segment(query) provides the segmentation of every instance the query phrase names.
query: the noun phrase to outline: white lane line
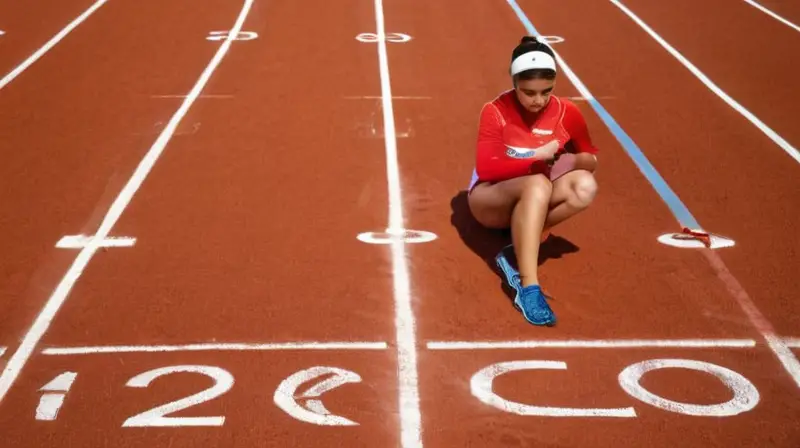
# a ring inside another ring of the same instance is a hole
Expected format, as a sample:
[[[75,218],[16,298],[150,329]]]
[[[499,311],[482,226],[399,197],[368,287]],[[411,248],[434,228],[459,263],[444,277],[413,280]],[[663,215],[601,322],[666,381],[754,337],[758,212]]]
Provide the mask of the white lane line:
[[[760,10],[766,14],[788,26],[794,29],[795,31],[800,32],[800,27],[784,18],[774,12],[752,0],[743,0],[747,3],[756,8]]]
[[[233,95],[229,94],[205,94],[200,96],[197,98],[204,99],[230,99],[234,97]],[[168,95],[150,95],[151,98],[166,99],[175,99],[186,98],[186,95],[182,95],[174,94]]]
[[[759,331],[766,341],[768,345],[783,366],[792,377],[796,384],[800,388],[800,362],[782,338],[778,337],[772,324],[758,308],[755,302],[727,267],[719,254],[711,250],[703,250],[702,254],[707,258],[712,268],[746,315],[755,329]]]
[[[115,224],[141,185],[164,150],[183,117],[200,94],[228,50],[234,38],[241,29],[254,0],[244,0],[244,4],[231,31],[197,81],[188,96],[180,106],[142,160],[127,183],[111,205],[98,230],[80,252],[25,335],[23,340],[11,357],[0,376],[0,403],[20,373],[66,299],[71,289],[93,256],[106,239]]]
[[[64,347],[53,347],[42,350],[43,355],[76,355],[122,353],[160,353],[190,351],[280,351],[303,350],[385,350],[389,346],[384,342],[285,342],[283,343],[202,343],[178,345],[140,345],[106,346]]]
[[[469,350],[492,349],[517,349],[540,348],[738,348],[755,347],[756,341],[751,339],[637,339],[623,340],[619,339],[600,339],[596,340],[537,340],[515,341],[433,341],[426,343],[429,350]]]
[[[402,238],[394,238],[390,246],[392,257],[397,355],[399,387],[399,412],[401,428],[401,448],[422,448],[421,433],[421,415],[419,401],[415,324],[411,300],[410,285],[405,244]],[[374,1],[382,102],[386,157],[387,178],[389,195],[389,225],[387,232],[391,234],[404,234],[404,224],[401,189],[397,156],[396,136],[386,41],[383,4],[381,0]]]
[[[794,348],[800,348],[800,338],[785,338],[784,337],[783,342],[787,347]]]
[[[604,99],[614,99],[614,97],[609,96],[591,97],[587,97],[580,95],[578,96],[568,96],[564,98],[566,98],[573,101],[589,101],[595,99],[599,100]]]
[[[99,0],[90,7],[60,31],[21,64],[10,72],[0,80],[0,90],[8,84],[51,49],[99,8],[105,4],[108,0]]]
[[[62,237],[56,244],[56,248],[61,248],[76,249],[85,247],[92,238],[92,236],[84,235],[71,235]],[[137,238],[128,237],[108,237],[99,245],[102,247],[134,247]]]
[[[2,357],[2,356],[5,352],[6,351],[6,347],[0,347],[0,357]]]
[[[428,96],[393,96],[392,99],[395,100],[428,100],[433,98]],[[382,99],[382,96],[375,96],[367,95],[365,96],[346,96],[343,98],[348,99]]]
[[[630,18],[646,32],[702,82],[706,85],[706,87],[728,104],[728,105],[753,124],[763,133],[782,149],[797,162],[800,163],[800,152],[787,141],[743,106],[733,99],[693,64],[660,36],[629,9],[623,5],[617,0],[608,0],[626,14]]]

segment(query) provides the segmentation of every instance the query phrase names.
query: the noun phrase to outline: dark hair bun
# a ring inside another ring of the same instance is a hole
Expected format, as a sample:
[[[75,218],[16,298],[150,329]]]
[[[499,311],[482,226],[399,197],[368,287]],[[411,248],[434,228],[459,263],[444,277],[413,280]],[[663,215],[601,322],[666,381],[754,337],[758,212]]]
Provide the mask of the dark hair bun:
[[[542,51],[554,57],[556,56],[549,46],[543,42],[539,41],[537,37],[533,36],[523,36],[521,39],[519,44],[513,49],[511,59],[512,61],[522,54],[533,51]]]

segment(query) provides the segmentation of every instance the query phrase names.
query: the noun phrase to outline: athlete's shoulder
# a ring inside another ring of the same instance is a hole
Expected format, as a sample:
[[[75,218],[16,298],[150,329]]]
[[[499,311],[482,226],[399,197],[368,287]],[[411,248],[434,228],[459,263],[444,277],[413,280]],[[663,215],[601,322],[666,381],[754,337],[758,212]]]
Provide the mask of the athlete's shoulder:
[[[490,101],[493,105],[499,109],[504,109],[509,107],[513,105],[514,98],[513,96],[515,93],[513,89],[509,89],[498,94],[495,98]]]
[[[585,126],[585,120],[583,112],[577,104],[568,98],[560,97],[558,99],[562,105],[563,115],[563,122],[566,127],[571,128],[578,126]],[[573,129],[567,129],[571,131]]]
[[[559,109],[570,113],[577,110],[579,112],[580,112],[575,103],[566,97],[551,94],[550,101],[558,104]]]
[[[489,108],[504,121],[508,121],[509,120],[514,121],[516,115],[520,115],[518,110],[515,106],[514,91],[512,88],[497,95],[497,96],[485,103],[484,108]]]
[[[509,107],[509,93],[513,94],[513,90],[511,91],[506,91],[483,103],[480,114],[482,121],[492,118],[492,123],[504,126],[508,118],[508,114],[512,111]]]
[[[585,117],[580,107],[574,102],[566,98],[561,97],[560,100],[563,106],[564,112],[564,117],[561,123],[570,136],[570,143],[577,152],[584,152],[596,154],[599,148],[595,147],[590,136]]]

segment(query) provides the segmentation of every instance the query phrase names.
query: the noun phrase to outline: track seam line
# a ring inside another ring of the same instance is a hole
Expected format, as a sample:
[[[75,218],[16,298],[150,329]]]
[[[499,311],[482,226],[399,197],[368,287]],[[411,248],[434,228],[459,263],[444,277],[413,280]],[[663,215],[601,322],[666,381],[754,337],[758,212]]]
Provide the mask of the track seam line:
[[[23,72],[57,44],[98,9],[105,4],[109,0],[99,0],[77,17],[35,52],[19,65],[0,80],[0,90],[1,90]]]
[[[187,96],[141,161],[128,181],[110,207],[97,231],[80,252],[40,312],[0,375],[0,403],[4,399],[13,384],[68,296],[70,291],[93,256],[106,238],[164,150],[178,125],[207,83],[231,45],[235,36],[240,32],[254,0],[244,0],[244,4],[232,29]]]
[[[747,109],[731,97],[717,85],[705,74],[652,29],[648,25],[629,9],[617,0],[608,0],[625,14],[649,35],[705,85],[710,90],[733,109],[748,120],[797,162],[800,163],[800,152],[786,140]]]
[[[419,402],[417,353],[414,314],[412,307],[407,257],[403,238],[392,238],[391,247],[394,290],[395,319],[398,369],[401,446],[405,448],[421,448],[421,415]],[[395,128],[384,19],[383,0],[374,0],[379,68],[380,75],[387,177],[389,196],[389,226],[386,231],[391,235],[403,236],[404,224],[401,188],[397,155],[397,138]]]
[[[702,228],[686,207],[658,173],[646,157],[608,112],[603,108],[577,76],[566,64],[554,49],[559,65],[563,66],[566,75],[584,96],[588,98],[589,103],[621,144],[623,148],[634,161],[657,192],[668,205],[674,216],[683,227]],[[762,337],[796,384],[800,388],[800,362],[781,337],[777,336],[771,324],[756,306],[755,302],[729,270],[717,253],[709,249],[705,249],[700,252],[705,256],[711,267],[748,318],[752,326]],[[541,36],[515,0],[506,0],[526,29],[532,35]],[[648,170],[641,170],[644,166]]]

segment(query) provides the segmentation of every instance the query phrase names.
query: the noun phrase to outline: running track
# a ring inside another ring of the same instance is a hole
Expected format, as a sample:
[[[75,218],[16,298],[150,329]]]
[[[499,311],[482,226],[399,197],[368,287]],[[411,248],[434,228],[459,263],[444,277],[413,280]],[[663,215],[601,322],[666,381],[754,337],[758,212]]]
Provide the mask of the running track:
[[[798,446],[800,307],[796,302],[797,196],[800,96],[794,81],[800,45],[800,7],[775,0],[760,3],[790,25],[741,0],[698,2],[489,0],[291,2],[282,0],[134,2],[104,1],[53,45],[42,47],[94,3],[33,0],[23,8],[0,2],[0,111],[3,127],[0,200],[4,256],[0,261],[0,362],[0,427],[7,446],[253,446],[444,447],[465,446]],[[591,210],[558,228],[545,249],[541,275],[560,322],[555,328],[533,328],[511,307],[490,260],[507,238],[480,230],[470,221],[463,192],[471,172],[478,109],[508,85],[506,70],[510,50],[525,32],[564,38],[553,45],[571,72],[562,71],[557,94],[576,98],[601,149],[600,194]],[[736,246],[715,251],[676,249],[656,239],[683,226],[692,224],[734,238]],[[386,228],[432,232],[436,240],[387,239]],[[202,391],[186,406],[133,416]],[[223,40],[206,40],[212,31],[242,30]],[[701,81],[700,72],[727,96],[727,102]],[[356,236],[377,231],[371,244]]]

